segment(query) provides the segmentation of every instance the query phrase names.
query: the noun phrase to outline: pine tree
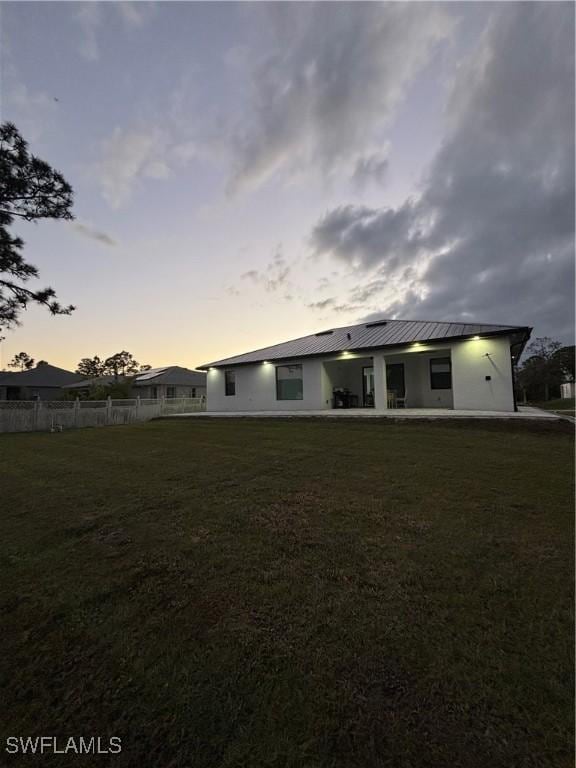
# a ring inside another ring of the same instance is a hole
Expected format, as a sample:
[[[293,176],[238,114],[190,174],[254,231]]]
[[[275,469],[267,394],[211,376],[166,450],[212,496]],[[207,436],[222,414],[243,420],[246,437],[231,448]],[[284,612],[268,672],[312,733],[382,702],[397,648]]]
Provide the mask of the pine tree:
[[[73,190],[64,177],[45,162],[29,153],[27,144],[13,124],[7,122],[0,125],[0,331],[18,324],[19,315],[31,303],[43,305],[53,314],[71,314],[73,306],[63,306],[57,301],[55,291],[49,287],[37,290],[30,289],[25,285],[30,279],[39,277],[38,269],[25,261],[22,255],[23,240],[10,234],[9,227],[13,224],[15,217],[30,222],[46,219],[72,219]]]

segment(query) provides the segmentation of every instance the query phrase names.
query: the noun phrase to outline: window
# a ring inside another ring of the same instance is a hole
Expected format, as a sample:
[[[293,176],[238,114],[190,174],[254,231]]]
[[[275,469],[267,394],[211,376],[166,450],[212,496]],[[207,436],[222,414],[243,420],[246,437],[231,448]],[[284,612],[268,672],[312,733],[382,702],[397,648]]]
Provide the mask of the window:
[[[386,366],[387,392],[393,392],[399,398],[404,398],[406,391],[405,385],[404,364],[400,363],[388,364],[387,362]]]
[[[235,371],[226,370],[225,373],[225,396],[235,396]]]
[[[167,389],[167,398],[175,398],[176,396],[176,387],[172,386],[168,386]]]
[[[435,390],[442,389],[452,389],[451,370],[451,361],[449,357],[444,358],[436,358],[430,360],[430,377],[431,389]]]
[[[150,397],[153,399],[157,399],[158,397],[158,388],[156,387],[152,387]]]
[[[192,387],[191,390],[190,396],[193,398],[197,397],[196,396],[196,388]]]
[[[288,365],[286,366],[280,366],[276,367],[276,392],[277,400],[303,400],[303,390],[302,365]]]

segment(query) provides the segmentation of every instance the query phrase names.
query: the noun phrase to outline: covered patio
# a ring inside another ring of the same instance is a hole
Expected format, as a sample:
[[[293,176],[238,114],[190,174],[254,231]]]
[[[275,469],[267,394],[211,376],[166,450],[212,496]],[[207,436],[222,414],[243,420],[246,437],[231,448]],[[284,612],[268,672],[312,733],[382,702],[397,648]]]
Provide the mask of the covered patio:
[[[451,365],[451,351],[428,351],[370,356],[356,356],[350,353],[343,353],[338,359],[323,362],[325,403],[328,408],[337,410],[366,409],[418,410],[425,409],[453,409]]]

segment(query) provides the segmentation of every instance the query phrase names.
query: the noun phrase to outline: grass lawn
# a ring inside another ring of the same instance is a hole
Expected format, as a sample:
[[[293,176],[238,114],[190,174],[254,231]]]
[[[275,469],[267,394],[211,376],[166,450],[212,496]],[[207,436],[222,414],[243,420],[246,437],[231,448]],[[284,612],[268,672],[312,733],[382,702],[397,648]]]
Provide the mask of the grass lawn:
[[[522,768],[573,765],[573,539],[572,438],[569,424],[345,422],[199,419],[44,434],[0,435],[2,631],[0,635],[2,765],[105,765],[141,768],[383,768]],[[6,735],[120,736],[123,753],[101,758],[56,756],[19,761],[4,752]]]
[[[575,398],[565,398],[535,403],[534,405],[539,408],[543,409],[563,412],[567,412],[573,416],[575,412]]]

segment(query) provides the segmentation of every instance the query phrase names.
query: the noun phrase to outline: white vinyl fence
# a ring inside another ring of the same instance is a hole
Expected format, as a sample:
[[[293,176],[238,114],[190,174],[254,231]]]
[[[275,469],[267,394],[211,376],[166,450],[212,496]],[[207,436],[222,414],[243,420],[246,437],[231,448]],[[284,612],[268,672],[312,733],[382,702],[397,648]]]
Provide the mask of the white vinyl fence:
[[[78,400],[74,401],[0,401],[0,432],[59,431],[76,428],[125,424],[151,420],[160,416],[171,414],[196,412],[205,410],[205,398],[112,399],[101,401]]]

